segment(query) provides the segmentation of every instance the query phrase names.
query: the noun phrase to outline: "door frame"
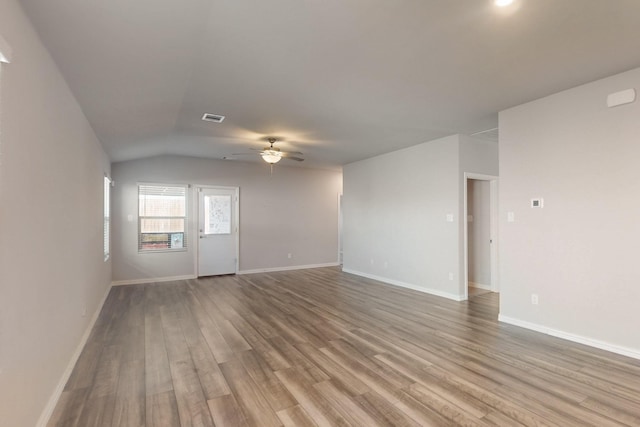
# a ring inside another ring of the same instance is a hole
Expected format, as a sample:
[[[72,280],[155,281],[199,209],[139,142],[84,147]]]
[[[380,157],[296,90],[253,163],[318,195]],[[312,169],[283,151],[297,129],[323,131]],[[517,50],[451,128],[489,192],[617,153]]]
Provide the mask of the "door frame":
[[[339,192],[337,196],[338,220],[338,263],[341,267],[343,264],[343,214],[342,207],[343,193]]]
[[[489,230],[491,242],[490,249],[490,262],[491,280],[490,287],[492,292],[499,292],[498,269],[498,176],[464,172],[464,213],[463,217],[464,235],[464,281],[463,300],[468,300],[468,288],[469,284],[468,279],[469,274],[468,269],[468,182],[470,179],[489,182],[490,186],[489,205],[490,203],[490,221]]]
[[[195,200],[195,211],[197,212],[195,224],[195,231],[194,235],[198,235],[198,243],[196,246],[194,263],[195,271],[195,276],[199,278],[199,264],[200,238],[200,223],[201,219],[200,202],[200,193],[202,189],[212,189],[233,190],[235,193],[234,209],[235,235],[235,245],[236,249],[235,260],[235,274],[238,274],[240,261],[240,247],[239,243],[240,239],[239,204],[239,187],[213,185],[208,184],[206,185],[196,185],[194,186],[196,194]]]

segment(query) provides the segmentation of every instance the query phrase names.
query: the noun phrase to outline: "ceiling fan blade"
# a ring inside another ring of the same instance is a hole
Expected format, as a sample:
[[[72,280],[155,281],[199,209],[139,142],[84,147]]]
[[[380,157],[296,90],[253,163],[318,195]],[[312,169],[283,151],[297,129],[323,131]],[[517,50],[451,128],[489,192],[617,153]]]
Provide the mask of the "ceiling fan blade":
[[[231,155],[233,156],[244,155],[254,155],[257,153],[232,153]]]
[[[298,151],[282,151],[280,152],[284,155],[291,155],[289,154],[298,155],[303,155],[303,153]]]
[[[299,157],[287,156],[283,156],[283,158],[290,160],[292,160],[300,162],[304,161],[304,159]]]

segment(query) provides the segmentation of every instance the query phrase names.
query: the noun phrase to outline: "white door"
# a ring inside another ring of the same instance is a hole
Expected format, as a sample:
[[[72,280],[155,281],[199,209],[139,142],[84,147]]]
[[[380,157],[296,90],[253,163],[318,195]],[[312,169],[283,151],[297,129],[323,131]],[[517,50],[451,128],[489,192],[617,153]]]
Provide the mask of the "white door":
[[[198,187],[199,199],[199,235],[198,258],[198,276],[206,276],[232,274],[237,273],[238,239],[238,228],[237,224],[238,214],[238,188],[208,187]]]

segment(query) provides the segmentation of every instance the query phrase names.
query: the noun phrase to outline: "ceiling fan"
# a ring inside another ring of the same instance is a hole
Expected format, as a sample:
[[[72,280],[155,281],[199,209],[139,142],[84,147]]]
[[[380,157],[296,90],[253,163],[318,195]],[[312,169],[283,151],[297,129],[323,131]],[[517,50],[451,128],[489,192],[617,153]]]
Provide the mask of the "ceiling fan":
[[[296,152],[290,152],[282,151],[278,148],[274,147],[274,145],[277,141],[276,138],[271,137],[266,140],[269,142],[270,146],[262,149],[250,148],[251,150],[258,151],[257,154],[261,156],[264,161],[268,163],[272,166],[277,163],[282,159],[294,160],[300,162],[304,161],[304,159],[300,157],[303,153],[295,151]],[[254,153],[235,153],[231,155],[248,155]]]

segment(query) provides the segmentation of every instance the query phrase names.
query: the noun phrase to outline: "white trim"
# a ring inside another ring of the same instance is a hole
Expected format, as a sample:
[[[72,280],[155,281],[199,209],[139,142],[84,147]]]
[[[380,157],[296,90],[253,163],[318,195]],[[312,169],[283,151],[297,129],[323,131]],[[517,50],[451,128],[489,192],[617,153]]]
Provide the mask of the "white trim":
[[[113,286],[120,286],[140,284],[153,283],[193,279],[198,277],[195,275],[184,275],[180,276],[170,276],[164,277],[148,278],[128,280],[113,281],[111,284]]]
[[[110,259],[111,251],[111,231],[112,227],[111,212],[111,195],[112,181],[110,177],[105,173],[103,180],[103,210],[104,214],[103,219],[103,244],[104,262],[106,262]],[[105,235],[104,230],[106,225],[108,225],[107,233]]]
[[[263,273],[272,272],[287,271],[316,268],[331,267],[340,266],[339,262],[331,262],[333,263],[314,264],[304,265],[290,266],[280,267],[266,268],[246,270],[240,270],[237,274],[241,275],[248,274]]]
[[[93,328],[104,305],[112,287],[113,286],[109,285],[102,299],[88,324],[82,337],[66,368],[61,377],[54,391],[42,412],[36,424],[37,427],[45,427],[48,423],[59,400],[63,391],[82,352]]]
[[[410,289],[437,296],[442,297],[456,301],[462,301],[464,296],[441,291],[396,280],[354,270],[343,268],[342,271],[348,273],[364,277],[382,282],[388,284]]]
[[[468,284],[469,287],[491,291],[492,289],[491,285],[488,285],[469,281]]]
[[[468,286],[470,286],[468,268],[468,200],[468,196],[467,192],[469,179],[488,181],[490,185],[490,238],[492,242],[490,248],[490,258],[491,280],[488,290],[495,292],[499,292],[498,274],[498,180],[498,176],[464,172],[463,191],[463,258],[464,281],[463,284],[463,300],[468,300]]]
[[[499,321],[505,323],[524,328],[549,335],[592,347],[604,350],[636,359],[640,359],[640,350],[621,346],[590,338],[570,333],[533,323],[513,318],[500,314],[498,318]]]
[[[338,260],[339,264],[343,264],[343,222],[342,201],[343,193],[338,191],[337,199],[338,221]]]
[[[0,37],[0,62],[9,63],[11,62],[12,56],[12,50],[10,46],[6,40],[1,36]]]

